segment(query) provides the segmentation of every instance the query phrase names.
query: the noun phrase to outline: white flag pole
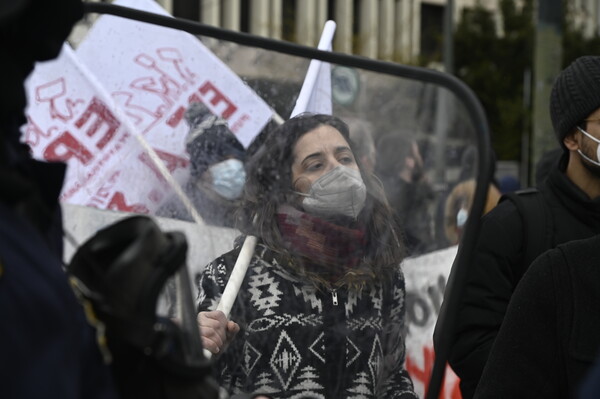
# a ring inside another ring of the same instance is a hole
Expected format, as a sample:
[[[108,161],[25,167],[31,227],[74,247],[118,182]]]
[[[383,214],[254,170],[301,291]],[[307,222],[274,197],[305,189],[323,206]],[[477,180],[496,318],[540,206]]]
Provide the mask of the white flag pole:
[[[308,110],[309,103],[315,89],[315,86],[319,76],[320,68],[323,62],[319,60],[311,60],[304,82],[291,115],[293,117]],[[318,46],[318,50],[327,50],[331,51],[333,45],[331,45],[336,28],[336,22],[329,20],[325,24]]]
[[[228,319],[231,309],[239,291],[247,270],[249,264],[252,258],[257,241],[256,236],[247,236],[245,239],[237,259],[216,310],[223,312]],[[211,359],[212,353],[206,349],[203,349],[204,354],[207,359]]]
[[[247,236],[241,249],[229,279],[217,308],[224,313],[226,317],[229,317],[230,312],[245,275],[250,261],[253,255],[257,240],[257,238],[253,236]]]

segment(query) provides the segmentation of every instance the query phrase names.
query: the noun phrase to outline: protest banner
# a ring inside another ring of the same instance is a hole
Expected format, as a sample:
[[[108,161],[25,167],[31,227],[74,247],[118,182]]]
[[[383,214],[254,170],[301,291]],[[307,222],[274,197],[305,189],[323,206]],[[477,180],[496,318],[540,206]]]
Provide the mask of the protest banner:
[[[271,109],[224,64],[190,34],[144,24],[134,24],[106,16],[100,19],[79,50],[90,59],[85,64],[66,44],[58,60],[38,64],[27,83],[29,100],[28,123],[24,129],[25,140],[31,147],[36,158],[52,161],[65,161],[69,166],[60,201],[102,208],[141,213],[152,213],[173,190],[181,197],[182,193],[177,183],[187,179],[189,162],[185,147],[187,128],[182,120],[189,102],[200,101],[226,120],[242,144],[247,145],[272,117]],[[165,12],[152,1],[132,1],[160,12]],[[142,36],[149,45],[140,46]],[[191,208],[192,217],[198,214]]]
[[[439,313],[452,264],[457,252],[457,245],[429,253],[416,257],[406,259],[402,266],[405,275],[406,285],[406,320],[408,328],[406,340],[406,368],[412,379],[417,393],[420,397],[424,397],[430,379],[435,357],[433,346],[433,333]],[[444,383],[440,392],[439,399],[460,399],[459,379],[447,365]]]
[[[126,122],[112,100],[77,57],[68,45],[64,45],[60,55],[56,60],[38,64],[25,84],[30,102],[26,111],[28,122],[23,129],[24,140],[30,147],[35,158],[45,160],[66,162],[68,166],[67,173],[60,198],[62,202],[141,213],[147,213],[160,202],[166,183],[151,161],[147,152],[135,138],[135,128]],[[188,161],[184,157],[162,151],[159,155],[170,172],[176,175],[186,169]]]
[[[183,120],[185,110],[191,102],[202,102],[215,114],[225,119],[230,129],[245,148],[273,116],[273,112],[267,104],[197,38],[185,32],[153,25],[136,22],[108,15],[104,15],[97,20],[75,52],[103,85],[153,147],[171,153],[182,154],[187,127]],[[169,14],[155,2],[150,0],[119,0],[115,4],[163,15]]]

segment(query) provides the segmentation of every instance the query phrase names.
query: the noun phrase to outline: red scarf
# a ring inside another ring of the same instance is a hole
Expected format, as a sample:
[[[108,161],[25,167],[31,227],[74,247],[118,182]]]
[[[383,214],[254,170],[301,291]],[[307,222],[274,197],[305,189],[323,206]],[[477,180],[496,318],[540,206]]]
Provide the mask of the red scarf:
[[[365,266],[362,261],[366,243],[365,230],[360,228],[355,229],[338,225],[300,211],[290,205],[282,205],[277,214],[278,224],[286,249],[293,255],[300,258],[303,274],[317,276],[317,280],[324,280],[330,283],[336,283],[349,274],[358,277],[367,274],[372,275],[372,271],[362,270]]]

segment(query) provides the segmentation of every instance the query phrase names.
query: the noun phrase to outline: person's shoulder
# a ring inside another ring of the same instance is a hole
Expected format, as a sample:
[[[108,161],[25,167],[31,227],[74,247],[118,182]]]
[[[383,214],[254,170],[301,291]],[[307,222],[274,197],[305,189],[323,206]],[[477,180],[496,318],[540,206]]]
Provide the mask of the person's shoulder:
[[[560,244],[556,247],[560,249],[564,252],[571,252],[590,251],[594,251],[594,254],[597,250],[599,244],[600,246],[600,234],[598,234],[587,238],[575,240]]]
[[[500,197],[497,205],[483,217],[490,219],[502,219],[514,217],[524,217],[536,210],[544,210],[543,208],[547,206],[547,199],[543,192],[544,192],[544,188],[531,187],[504,194]]]
[[[596,262],[598,249],[600,246],[600,235],[596,235],[588,238],[571,241],[558,245],[554,252],[563,254],[563,255],[567,261],[574,261],[582,268],[586,265],[595,265],[591,267],[598,268],[595,266]]]
[[[596,281],[592,276],[598,276],[600,279],[600,268],[597,267],[596,257],[597,253],[597,249],[600,245],[600,234],[592,237],[566,242],[546,251],[536,258],[529,269],[532,271],[528,274],[544,273],[548,270],[552,269],[560,275],[564,275],[564,273],[581,276],[582,281],[590,279]]]
[[[490,223],[497,222],[505,224],[506,221],[519,220],[520,218],[519,210],[517,204],[513,201],[503,196],[499,201],[496,206],[489,211],[489,212],[482,216],[482,223]]]

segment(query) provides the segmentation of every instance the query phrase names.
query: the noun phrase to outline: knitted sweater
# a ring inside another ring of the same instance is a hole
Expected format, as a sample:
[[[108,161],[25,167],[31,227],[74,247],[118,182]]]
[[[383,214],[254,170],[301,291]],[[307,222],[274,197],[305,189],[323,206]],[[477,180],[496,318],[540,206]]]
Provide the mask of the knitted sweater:
[[[241,330],[227,350],[217,358],[218,381],[230,394],[260,392],[279,398],[416,398],[410,378],[404,368],[405,350],[404,331],[404,278],[399,268],[391,282],[365,288],[359,293],[342,288],[329,292],[321,290],[292,274],[272,250],[259,243],[229,318],[240,324]],[[199,310],[215,309],[239,252],[239,247],[217,259],[207,266],[200,280]]]

